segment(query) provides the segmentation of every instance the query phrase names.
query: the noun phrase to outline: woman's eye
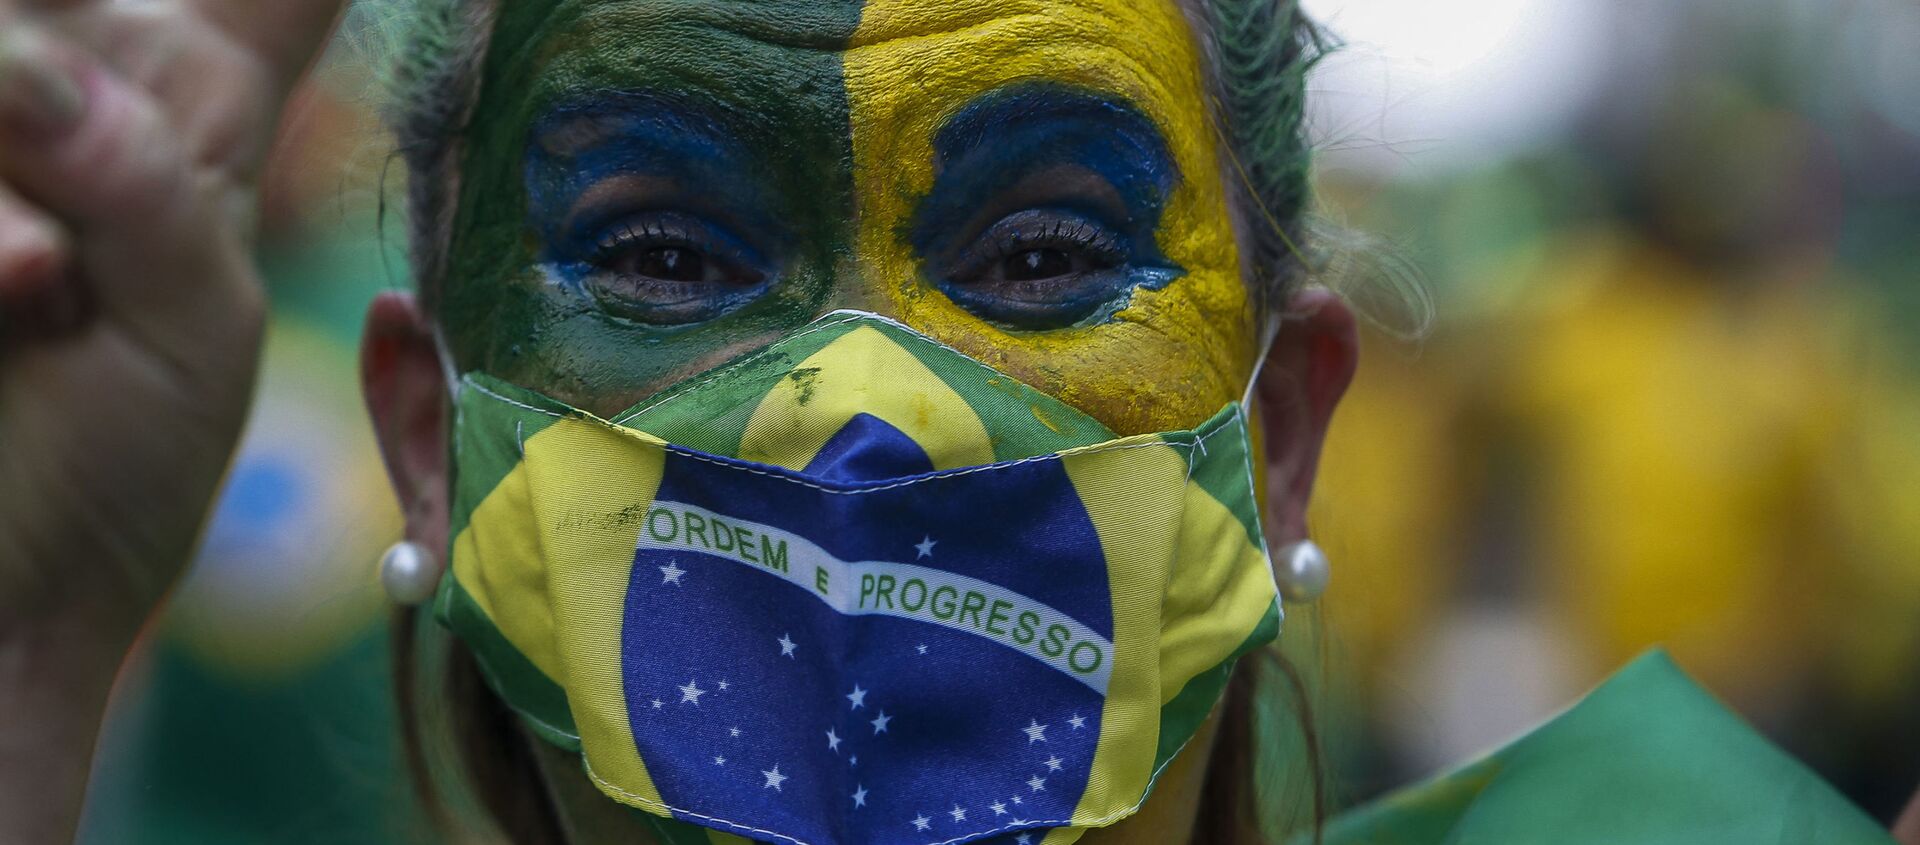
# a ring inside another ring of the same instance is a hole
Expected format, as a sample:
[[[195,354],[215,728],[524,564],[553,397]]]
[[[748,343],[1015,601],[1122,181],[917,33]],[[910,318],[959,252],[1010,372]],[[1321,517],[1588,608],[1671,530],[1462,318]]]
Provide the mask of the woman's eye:
[[[939,285],[954,301],[984,319],[1022,329],[1061,328],[1085,320],[1129,289],[1128,248],[1124,238],[1100,223],[1074,212],[1050,209],[1031,209],[1007,216],[986,229],[958,256],[937,269]]]
[[[768,273],[751,252],[716,227],[676,213],[619,223],[599,239],[587,263],[582,284],[611,312],[652,324],[675,325],[710,320],[752,299],[767,288]]]
[[[645,249],[633,258],[629,272],[637,275],[665,281],[696,282],[708,280],[708,262],[703,254],[691,248],[675,246],[662,246]]]
[[[1003,272],[1010,281],[1032,281],[1058,277],[1074,272],[1074,263],[1072,257],[1061,249],[1043,248],[1023,251],[1007,258]]]

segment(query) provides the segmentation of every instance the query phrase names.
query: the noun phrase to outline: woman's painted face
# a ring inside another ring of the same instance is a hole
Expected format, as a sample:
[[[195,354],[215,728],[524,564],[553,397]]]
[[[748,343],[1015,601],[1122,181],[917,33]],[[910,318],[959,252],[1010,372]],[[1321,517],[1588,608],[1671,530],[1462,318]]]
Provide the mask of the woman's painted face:
[[[1255,308],[1240,271],[1196,44],[1180,11],[1170,0],[624,0],[504,0],[468,142],[442,314],[459,361],[600,414],[612,414],[671,384],[768,343],[839,307],[888,314],[1077,407],[1123,434],[1191,427],[1240,395],[1255,357]]]

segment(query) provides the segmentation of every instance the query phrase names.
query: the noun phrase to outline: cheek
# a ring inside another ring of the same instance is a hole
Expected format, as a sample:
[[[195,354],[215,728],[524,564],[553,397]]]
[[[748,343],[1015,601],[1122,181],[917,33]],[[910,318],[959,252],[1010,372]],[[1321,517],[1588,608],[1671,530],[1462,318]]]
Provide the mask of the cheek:
[[[1205,421],[1228,403],[1242,398],[1257,355],[1259,321],[1255,300],[1244,281],[1224,194],[1211,164],[1213,148],[1201,137],[1170,138],[1187,174],[1171,196],[1154,235],[1161,254],[1185,272],[1164,287],[1134,289],[1126,307],[1103,322],[1079,328],[1012,334],[982,322],[920,279],[920,269],[910,247],[890,232],[875,232],[863,241],[863,262],[887,304],[905,322],[1091,415],[1121,436],[1191,428]]]
[[[861,26],[872,45],[849,54],[847,73],[860,221],[855,251],[862,284],[877,308],[1087,413],[1122,435],[1192,428],[1242,396],[1256,356],[1257,315],[1241,274],[1212,128],[1198,104],[1205,102],[1199,59],[1184,20],[1171,3],[1098,0],[1045,6],[1046,15],[1011,15],[1042,10],[1013,0],[973,4],[870,0]],[[1035,78],[1087,89],[1125,92],[1158,125],[1181,175],[1154,230],[1159,253],[1185,273],[1161,289],[1135,289],[1126,307],[1104,322],[1080,328],[1013,334],[984,323],[923,282],[918,261],[901,230],[916,200],[933,186],[931,142],[942,118],[984,91]],[[886,24],[911,18],[949,23],[944,41],[887,37]],[[990,25],[953,19],[999,7],[1009,15]],[[1038,22],[1071,28],[1010,39],[1009,31]]]
[[[903,309],[905,321],[974,357],[1094,417],[1121,436],[1187,429],[1199,424],[1242,395],[1255,358],[1251,311],[1245,289],[1236,275],[1190,273],[1163,290],[1137,292],[1132,304],[1108,322],[1084,328],[1015,336],[986,325],[937,294],[910,298]]]

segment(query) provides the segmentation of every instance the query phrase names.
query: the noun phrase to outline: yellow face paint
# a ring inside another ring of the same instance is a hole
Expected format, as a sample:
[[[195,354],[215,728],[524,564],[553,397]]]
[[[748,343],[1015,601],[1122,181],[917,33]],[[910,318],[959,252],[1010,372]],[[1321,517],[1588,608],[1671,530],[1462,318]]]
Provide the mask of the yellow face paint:
[[[569,0],[504,7],[524,41],[493,44],[453,245],[456,285],[442,306],[463,364],[600,414],[614,413],[845,307],[886,313],[1033,387],[1001,421],[1036,422],[1056,435],[1094,427],[1051,396],[1125,435],[1196,428],[1241,394],[1256,357],[1255,302],[1242,278],[1197,43],[1174,0],[897,0],[819,4]],[[1132,576],[1116,576],[1112,665],[1137,660],[1109,690],[1095,730],[1101,763],[1069,815],[1046,822],[1102,827],[1136,810],[1150,783],[1213,706],[1233,654],[1272,637],[1277,615],[1251,509],[1165,505],[1161,521],[1139,519],[1138,491],[1196,484],[1193,465],[1169,453],[1142,467],[1143,445],[1060,459],[1110,558],[1108,574],[1147,571],[1142,555],[1204,557],[1192,538],[1212,536],[1231,548],[1219,567],[1182,566],[1179,588],[1141,589]],[[530,680],[525,707],[564,714],[548,739],[619,752],[589,770],[609,796],[660,812],[667,783],[639,763],[628,698],[604,621],[621,618],[620,588],[597,575],[627,573],[639,523],[607,518],[593,543],[577,540],[579,513],[645,513],[665,470],[634,465],[638,485],[595,485],[547,498],[567,510],[511,529],[538,532],[540,550],[615,563],[591,578],[532,584],[543,605],[510,622],[480,624],[516,606],[507,589],[541,576],[502,561],[534,544],[525,538],[457,542],[461,559],[445,613],[484,648],[491,631],[543,640],[500,664]],[[865,385],[887,390],[920,365],[853,337],[842,351],[809,360],[757,403],[728,454],[803,467],[850,415],[863,412],[903,432],[957,427],[956,396],[861,395]],[[495,461],[526,480],[585,479],[592,456],[571,416],[536,434],[498,439]],[[928,456],[941,469],[1005,459],[993,428],[978,427]],[[1090,221],[1085,249],[1034,250],[1018,237],[1057,238],[1076,218]],[[867,369],[849,387],[802,372],[852,362]],[[1166,661],[1154,646],[1161,639],[1219,645]],[[1249,574],[1248,601],[1217,601],[1228,575]],[[986,260],[993,289],[980,294],[977,246],[1001,244]],[[1239,491],[1246,458],[1213,451]],[[1208,617],[1193,624],[1161,624],[1168,608]],[[1013,396],[1024,388],[999,374],[986,387]],[[500,509],[528,507],[506,480]],[[461,483],[478,485],[477,461],[464,463]],[[1018,258],[1035,262],[1028,274],[1008,272]],[[1040,222],[1016,232],[1000,225],[1018,219]],[[1023,319],[1026,304],[1056,319]],[[1191,531],[1171,516],[1195,513]]]
[[[1254,364],[1257,328],[1254,302],[1243,279],[1220,172],[1218,142],[1208,115],[1200,54],[1190,27],[1175,3],[1164,0],[979,0],[869,0],[845,55],[844,75],[851,118],[857,221],[854,249],[876,304],[908,323],[1090,414],[1122,435],[1189,427],[1240,396]],[[1126,306],[1102,321],[1046,331],[1013,331],[986,322],[931,286],[908,232],[918,204],[934,189],[940,160],[934,142],[944,126],[985,95],[1036,84],[1059,86],[1137,110],[1159,131],[1176,172],[1153,236],[1160,255],[1184,272],[1165,286],[1136,288]]]

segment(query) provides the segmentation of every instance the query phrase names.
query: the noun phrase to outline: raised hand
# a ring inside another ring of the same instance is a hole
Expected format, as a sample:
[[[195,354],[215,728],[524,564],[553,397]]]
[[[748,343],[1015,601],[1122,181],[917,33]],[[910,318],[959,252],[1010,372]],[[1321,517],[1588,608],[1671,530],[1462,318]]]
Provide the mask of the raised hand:
[[[114,668],[137,630],[182,570],[244,421],[257,365],[265,300],[249,257],[257,173],[272,139],[280,104],[336,17],[340,0],[41,0],[0,0],[0,842],[65,841],[77,815],[94,733]]]

